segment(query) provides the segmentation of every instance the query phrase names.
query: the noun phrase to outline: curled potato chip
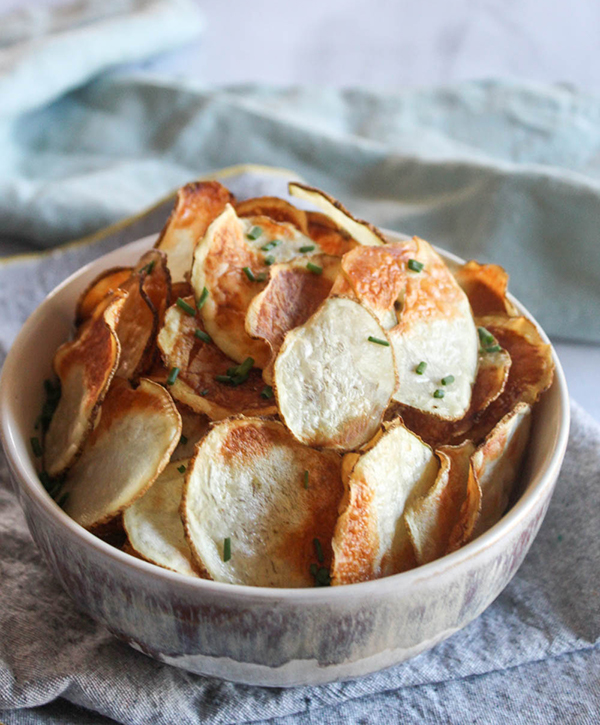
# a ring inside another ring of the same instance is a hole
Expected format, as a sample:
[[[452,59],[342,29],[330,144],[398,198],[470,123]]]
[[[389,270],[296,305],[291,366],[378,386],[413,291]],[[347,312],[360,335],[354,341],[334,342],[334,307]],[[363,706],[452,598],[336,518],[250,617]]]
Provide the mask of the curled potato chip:
[[[185,471],[189,463],[189,458],[174,463],[170,463],[141,497],[125,510],[123,517],[123,524],[133,553],[146,560],[159,566],[190,576],[197,576],[190,549],[185,538],[183,525],[179,511],[182,499]]]
[[[61,384],[61,397],[46,434],[44,459],[45,469],[50,476],[59,476],[74,463],[94,425],[99,407],[108,389],[119,362],[120,346],[116,331],[120,314],[126,301],[126,294],[118,289],[112,297],[108,297],[94,309],[92,315],[79,329],[75,339],[60,346],[55,355],[53,365]]]
[[[240,202],[235,206],[236,212],[239,217],[266,217],[275,222],[286,222],[293,225],[303,233],[308,236],[308,223],[306,212],[295,207],[288,202],[280,198],[274,197],[259,197],[250,199]]]
[[[378,246],[387,242],[382,233],[373,225],[363,220],[357,219],[338,201],[321,190],[292,181],[288,186],[289,193],[293,196],[315,205],[334,221],[336,225],[347,232],[356,241],[360,244],[368,246]]]
[[[79,325],[91,317],[97,306],[106,298],[111,295],[118,289],[128,280],[132,273],[132,267],[116,267],[104,271],[98,275],[84,291],[80,297],[77,304],[75,318],[76,325]]]
[[[472,388],[476,377],[478,361],[478,337],[468,300],[443,261],[427,242],[416,238],[417,251],[414,259],[408,260],[405,293],[398,324],[387,332],[393,346],[398,374],[398,387],[393,399],[408,406],[422,410],[448,420],[458,420],[466,414],[471,401]]]
[[[469,495],[469,487],[475,484],[468,479],[474,477],[470,462],[474,447],[470,440],[457,447],[446,447],[435,450],[440,462],[440,468],[434,484],[424,495],[413,500],[406,506],[405,521],[414,547],[417,563],[423,565],[443,556],[456,546],[460,530],[462,537],[466,535],[464,523],[467,518],[474,524],[472,513],[473,501],[468,502],[470,516],[462,509]]]
[[[270,279],[267,287],[254,298],[248,308],[245,325],[247,333],[253,337],[260,338],[268,343],[272,355],[271,362],[279,350],[288,331],[306,322],[330,293],[340,267],[340,258],[324,255],[311,256],[311,262],[322,270],[320,274],[313,273],[306,266],[305,260],[294,259],[290,262],[272,265]],[[263,373],[263,378],[270,380],[273,374],[268,364]]]
[[[473,261],[469,261],[458,268],[454,273],[455,278],[468,297],[474,315],[479,317],[484,315],[505,314],[513,316],[517,314],[515,307],[507,298],[508,275],[502,267],[492,264],[483,265]]]
[[[404,517],[405,510],[413,501],[427,492],[435,482],[440,466],[432,450],[396,420],[367,452],[357,459],[349,476],[333,540],[332,584],[339,585],[371,580],[410,569],[417,563]]]
[[[272,391],[266,389],[259,370],[252,368],[249,372],[246,380],[237,385],[224,381],[217,380],[217,376],[227,376],[227,371],[236,365],[214,343],[205,341],[196,336],[196,331],[206,334],[200,321],[175,304],[167,310],[164,325],[158,337],[158,345],[162,353],[167,370],[179,369],[176,380],[168,387],[173,397],[196,412],[205,414],[215,421],[235,414],[258,415],[271,415],[277,412]],[[193,307],[194,298],[184,298],[184,302]]]
[[[506,385],[509,375],[511,364],[510,356],[506,350],[502,349],[491,353],[481,353],[479,360],[479,365],[468,411],[459,421],[449,421],[419,410],[401,405],[396,412],[401,416],[406,426],[431,446],[436,448],[441,445],[458,445],[467,437],[477,437],[477,423],[489,405],[500,396]]]
[[[91,529],[109,523],[146,491],[166,466],[181,434],[181,420],[169,393],[157,383],[142,379],[137,389],[133,389],[125,380],[115,378],[103,402],[99,422],[90,435],[80,457],[68,473],[63,489],[68,495],[64,508],[67,514],[85,528]]]
[[[194,249],[197,243],[204,235],[210,224],[224,209],[227,203],[234,203],[234,198],[230,192],[217,181],[204,181],[187,184],[178,191],[174,208],[154,247],[167,254],[167,263],[173,282],[179,282],[184,280],[191,267]]]
[[[305,324],[288,332],[274,364],[274,382],[280,413],[287,426],[298,440],[306,444],[344,450],[356,449],[370,439],[378,429],[396,384],[394,357],[383,330],[373,315],[354,300],[330,296]]]
[[[315,585],[311,566],[327,568],[331,559],[331,539],[337,516],[337,508],[342,492],[339,454],[314,450],[298,443],[280,422],[242,418],[228,420],[215,425],[200,445],[187,473],[182,510],[187,539],[197,562],[206,575],[218,581],[259,586],[282,587],[302,587]]]
[[[347,232],[340,228],[327,216],[318,212],[313,212],[309,211],[305,212],[308,225],[307,235],[317,243],[322,252],[329,255],[341,257],[347,252],[359,245]]]
[[[519,402],[516,407],[501,419],[471,457],[472,467],[481,491],[481,513],[472,536],[477,537],[496,523],[504,513],[517,480],[529,435],[531,423],[531,405]]]

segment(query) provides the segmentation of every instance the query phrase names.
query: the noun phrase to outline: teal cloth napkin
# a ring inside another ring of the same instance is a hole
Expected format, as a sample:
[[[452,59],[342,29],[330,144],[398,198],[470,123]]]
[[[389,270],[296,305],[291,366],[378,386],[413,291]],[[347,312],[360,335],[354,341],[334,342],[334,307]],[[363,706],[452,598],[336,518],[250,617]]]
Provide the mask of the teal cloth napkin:
[[[408,90],[385,94],[358,90],[278,89],[250,86],[220,89],[183,81],[106,71],[188,40],[199,32],[201,24],[191,0],[113,0],[109,3],[79,3],[57,19],[49,10],[44,23],[33,13],[0,28],[0,236],[4,253],[60,244],[140,211],[179,185],[211,169],[244,162],[284,166],[342,199],[350,208],[381,225],[427,238],[464,256],[503,264],[511,274],[511,289],[534,313],[549,333],[573,340],[600,342],[600,100],[570,88],[498,81],[464,83],[450,88]]]

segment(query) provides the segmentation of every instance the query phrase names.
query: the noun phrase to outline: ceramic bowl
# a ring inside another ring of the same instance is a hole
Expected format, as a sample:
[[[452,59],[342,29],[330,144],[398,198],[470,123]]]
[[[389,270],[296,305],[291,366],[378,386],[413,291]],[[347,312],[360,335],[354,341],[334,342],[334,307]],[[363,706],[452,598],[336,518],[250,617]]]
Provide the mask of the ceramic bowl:
[[[70,519],[47,495],[37,477],[28,443],[43,400],[43,380],[51,374],[51,360],[59,344],[69,337],[77,296],[103,268],[133,264],[154,241],[154,236],[132,243],[87,265],[56,288],[25,323],[6,360],[0,381],[0,432],[18,496],[32,536],[51,569],[78,607],[133,647],[161,661],[195,672],[250,684],[274,686],[313,685],[367,674],[413,657],[453,634],[482,613],[505,587],[519,567],[540,526],[548,506],[566,448],[569,423],[568,396],[563,372],[555,354],[556,372],[552,386],[537,405],[523,478],[523,493],[509,512],[490,530],[460,550],[415,570],[374,581],[342,587],[306,589],[273,589],[232,585],[185,577],[134,558],[96,538]],[[448,262],[461,261],[445,253]]]

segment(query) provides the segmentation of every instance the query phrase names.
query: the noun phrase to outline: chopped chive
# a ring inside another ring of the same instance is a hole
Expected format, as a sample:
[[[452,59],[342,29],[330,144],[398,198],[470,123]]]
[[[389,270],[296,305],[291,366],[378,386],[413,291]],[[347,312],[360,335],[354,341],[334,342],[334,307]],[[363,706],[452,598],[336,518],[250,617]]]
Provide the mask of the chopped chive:
[[[500,352],[502,348],[499,344],[497,344],[484,348],[485,353],[491,353]]]
[[[434,393],[433,392],[433,397],[439,399],[443,398],[445,395],[445,391],[442,389],[436,389]]]
[[[320,587],[326,586],[330,586],[331,580],[330,575],[328,569],[324,567],[320,567],[317,571],[315,578],[315,586]]]
[[[209,389],[204,389],[204,390],[200,392],[200,394],[203,398],[204,397],[209,393]]]
[[[275,258],[271,255],[267,255],[264,259],[264,263],[268,266],[272,265],[275,261]]]
[[[245,266],[244,268],[243,266],[243,271],[248,279],[248,280],[252,282],[256,282],[256,278],[251,269],[247,266]]]
[[[415,370],[416,374],[421,375],[423,375],[427,367],[427,363],[425,361],[422,361],[416,366]]]
[[[155,265],[155,259],[148,263],[148,264],[141,268],[140,273],[147,272],[145,273],[150,274],[152,272]]]
[[[448,375],[441,379],[441,384],[446,386],[451,384],[455,381],[455,377],[452,375]]]
[[[256,280],[257,282],[261,282],[265,281],[267,277],[266,273],[262,272],[256,276]]]
[[[232,384],[232,376],[230,375],[224,375],[220,374],[222,375],[217,375],[215,376],[215,380],[219,382],[224,383]]]
[[[197,301],[197,310],[200,310],[202,308],[208,297],[209,293],[208,289],[204,286],[203,289],[199,298]]]
[[[176,301],[177,306],[180,307],[183,311],[192,316],[195,316],[196,310],[184,300],[179,296]]]
[[[239,365],[237,369],[237,375],[247,375],[252,368],[254,364],[254,359],[251,357],[247,357],[244,362]]]
[[[281,244],[281,240],[272,240],[261,247],[261,250],[266,251],[268,251]]]
[[[311,576],[316,579],[317,574],[318,570],[317,564],[313,563],[311,563],[309,569]]]
[[[308,489],[309,485],[309,471],[307,470],[305,470],[303,475],[304,487],[306,489]]]
[[[188,439],[185,435],[181,435],[179,443],[183,445],[185,445],[188,443]]]
[[[185,473],[186,469],[185,465],[180,465],[177,469],[180,474],[181,474]]]
[[[30,440],[32,449],[35,456],[37,457],[41,457],[43,453],[43,451],[40,443],[38,438],[33,436]]]
[[[224,539],[223,551],[223,561],[226,562],[230,560],[231,558],[231,541],[230,537],[228,537]]]
[[[368,336],[368,341],[384,346],[388,347],[391,345],[388,341],[377,338],[373,336]]]
[[[273,391],[272,387],[267,385],[262,390],[260,394],[262,398],[266,399],[270,399],[273,398]]]
[[[322,267],[321,267],[310,262],[306,264],[306,266],[308,270],[315,274],[319,274],[318,275],[322,274]]]
[[[324,559],[324,556],[321,544],[318,538],[315,537],[313,540],[313,543],[315,550],[316,555],[319,562],[319,563],[323,563]]]
[[[483,347],[488,347],[495,344],[496,341],[494,337],[486,328],[482,327],[478,327],[477,329],[480,341]]]
[[[251,230],[246,234],[247,238],[251,240],[255,240],[262,235],[262,228],[259,226],[255,226],[251,228]]]
[[[232,366],[227,369],[227,375],[231,377],[235,376],[238,372],[238,366]]]
[[[204,342],[210,343],[212,340],[210,336],[205,332],[203,330],[197,329],[196,329],[194,333],[195,337],[203,341]]]
[[[409,259],[408,262],[408,268],[412,271],[416,272],[420,272],[422,271],[424,267],[424,263],[422,263],[414,259]]]
[[[299,252],[302,253],[307,253],[312,251],[315,249],[315,245],[306,245],[299,248]]]
[[[167,385],[173,385],[175,382],[180,371],[180,367],[173,367],[170,371],[169,375],[167,379]]]

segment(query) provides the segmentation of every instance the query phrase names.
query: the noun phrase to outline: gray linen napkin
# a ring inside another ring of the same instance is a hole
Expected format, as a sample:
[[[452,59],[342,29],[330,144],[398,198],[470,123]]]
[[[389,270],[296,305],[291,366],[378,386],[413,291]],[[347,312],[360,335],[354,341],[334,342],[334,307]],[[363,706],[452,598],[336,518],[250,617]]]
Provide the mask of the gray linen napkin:
[[[571,435],[563,469],[544,524],[526,560],[513,581],[481,617],[437,647],[404,664],[358,680],[318,687],[281,690],[237,685],[195,675],[155,662],[113,638],[103,627],[80,613],[53,579],[32,542],[13,494],[8,491],[6,462],[0,457],[0,719],[7,725],[30,723],[94,723],[103,722],[175,724],[260,722],[285,723],[378,723],[396,721],[411,723],[595,723],[600,709],[600,539],[600,426],[573,403]],[[0,362],[23,321],[50,289],[73,270],[101,254],[160,228],[171,202],[167,202],[142,217],[97,239],[37,256],[25,257],[0,264]],[[286,177],[253,170],[227,179],[226,183],[239,197],[284,193]]]

